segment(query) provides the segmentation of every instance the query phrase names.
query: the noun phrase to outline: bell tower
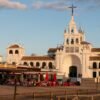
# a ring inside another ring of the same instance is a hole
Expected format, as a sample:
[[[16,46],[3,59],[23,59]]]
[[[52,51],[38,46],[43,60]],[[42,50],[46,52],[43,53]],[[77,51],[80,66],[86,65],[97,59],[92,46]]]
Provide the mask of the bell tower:
[[[68,25],[68,29],[65,29],[64,34],[64,49],[66,53],[70,52],[69,53],[75,52],[73,53],[77,52],[77,54],[80,50],[80,46],[82,41],[84,41],[84,32],[80,29],[82,28],[78,29],[76,24],[74,20],[74,9],[78,7],[72,5],[72,6],[68,8],[71,9],[71,19]]]

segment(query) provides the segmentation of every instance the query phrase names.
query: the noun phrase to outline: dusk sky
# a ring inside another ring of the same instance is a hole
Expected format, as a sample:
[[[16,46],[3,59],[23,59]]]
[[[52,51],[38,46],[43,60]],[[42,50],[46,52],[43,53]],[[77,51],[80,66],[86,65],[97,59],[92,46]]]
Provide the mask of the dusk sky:
[[[63,44],[64,36],[63,38],[64,33],[64,29],[67,28],[69,22],[71,17],[71,11],[68,7],[72,5],[73,4],[78,7],[75,10],[74,14],[76,23],[78,27],[82,27],[83,31],[84,30],[86,38],[86,41],[91,43],[95,46],[93,47],[100,47],[100,0],[0,0],[0,55],[5,56],[6,56],[6,48],[12,44],[16,44],[15,43],[22,45],[25,49],[26,55],[29,55],[33,53],[40,55],[48,54],[47,53],[48,48],[58,47],[56,46],[59,44]]]

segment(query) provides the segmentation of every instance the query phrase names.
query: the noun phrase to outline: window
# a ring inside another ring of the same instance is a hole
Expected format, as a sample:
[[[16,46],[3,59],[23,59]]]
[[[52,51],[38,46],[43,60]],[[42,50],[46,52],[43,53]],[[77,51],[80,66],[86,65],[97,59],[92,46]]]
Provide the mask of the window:
[[[30,66],[34,67],[32,66],[34,66],[33,62],[30,62]]]
[[[69,39],[68,40],[67,38],[66,43],[69,44]]]
[[[93,69],[96,69],[97,67],[97,63],[95,62],[93,62]]]
[[[19,54],[19,51],[17,50],[15,50],[15,54]]]
[[[9,54],[13,54],[13,51],[11,50],[9,50]]]
[[[71,44],[74,44],[74,39],[71,39]]]
[[[74,52],[74,47],[70,47],[70,52]]]
[[[71,33],[74,33],[74,29],[71,29]]]
[[[52,62],[49,62],[49,69],[53,69],[53,67]]]
[[[79,42],[78,37],[76,40],[77,45]]]
[[[28,66],[27,62],[22,63],[26,66]]]
[[[75,47],[75,52],[79,52],[79,47]]]
[[[100,68],[100,62],[99,64],[99,70]]]
[[[66,52],[69,52],[69,47],[66,47]]]
[[[42,64],[42,68],[45,68],[46,64],[44,61]]]
[[[16,62],[12,62],[12,65],[16,65]]]
[[[97,74],[96,72],[93,72],[93,78],[96,78]]]
[[[38,62],[36,62],[36,67],[39,67],[40,65],[40,63]]]

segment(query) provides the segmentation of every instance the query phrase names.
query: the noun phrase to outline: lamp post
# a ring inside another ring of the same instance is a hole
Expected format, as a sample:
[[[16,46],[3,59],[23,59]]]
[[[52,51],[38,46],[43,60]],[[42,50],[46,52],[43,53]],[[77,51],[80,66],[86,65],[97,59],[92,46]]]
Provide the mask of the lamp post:
[[[13,100],[16,100],[16,96],[17,88],[17,75],[15,75],[14,84],[14,95]]]

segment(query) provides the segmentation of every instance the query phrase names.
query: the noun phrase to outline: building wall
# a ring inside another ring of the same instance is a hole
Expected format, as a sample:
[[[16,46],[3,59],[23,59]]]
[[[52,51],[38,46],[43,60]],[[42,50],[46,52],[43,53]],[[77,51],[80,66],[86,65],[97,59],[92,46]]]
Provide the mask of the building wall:
[[[20,59],[24,56],[24,48],[18,47],[20,48],[7,48],[7,63],[10,64],[14,63],[15,62],[18,66],[18,64],[25,65],[31,67],[37,67],[46,69],[50,69],[49,67],[49,63],[51,63],[53,68],[58,70],[57,74],[60,75],[64,75],[65,77],[69,77],[70,73],[70,68],[73,66],[77,68],[77,78],[80,75],[82,75],[83,78],[93,78],[93,72],[96,72],[97,75],[95,76],[100,77],[100,59],[92,60],[90,60],[91,55],[92,57],[96,56],[100,57],[100,48],[96,50],[98,51],[97,52],[93,51],[92,53],[92,50],[93,46],[89,43],[85,41],[85,36],[84,32],[80,29],[78,29],[74,20],[74,16],[72,16],[67,30],[67,32],[65,28],[64,35],[64,43],[60,47],[53,49],[53,52],[50,52],[49,50],[48,57],[53,57],[56,59],[50,60],[24,60]],[[96,62],[97,66],[97,68],[92,68],[93,66],[93,62]],[[9,52],[11,49],[13,53],[11,54],[9,54]],[[15,52],[17,49],[19,53],[17,54],[15,54]],[[44,67],[43,68],[43,63],[45,63]],[[38,62],[38,67],[37,65]]]
[[[75,23],[73,16],[72,16],[71,20],[69,24],[68,30],[66,31],[65,29],[64,34],[64,40],[63,49],[59,50],[59,48],[56,53],[56,60],[55,58],[56,63],[56,67],[59,71],[59,74],[65,75],[65,77],[69,77],[70,69],[71,66],[76,66],[77,68],[77,77],[80,73],[82,76],[82,77],[87,78],[91,77],[91,73],[89,69],[89,58],[91,54],[91,47],[92,47],[89,43],[85,42],[83,41],[85,41],[84,34],[82,31],[78,31],[78,30]]]
[[[29,61],[23,60],[22,59],[21,63],[23,66],[26,61],[27,65],[28,66],[32,67],[44,68],[45,69],[49,69],[49,64],[52,63],[52,67],[54,68],[55,67],[55,63],[54,60],[29,60],[31,61],[27,60]],[[31,63],[33,63],[33,66],[31,66],[30,62]],[[35,65],[38,63],[39,63],[39,66]],[[43,63],[45,63],[45,66],[43,67]]]

